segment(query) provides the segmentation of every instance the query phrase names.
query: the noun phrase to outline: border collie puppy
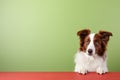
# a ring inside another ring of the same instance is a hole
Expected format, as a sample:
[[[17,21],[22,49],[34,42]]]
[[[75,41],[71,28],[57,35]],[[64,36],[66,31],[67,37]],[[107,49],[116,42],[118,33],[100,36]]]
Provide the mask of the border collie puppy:
[[[75,57],[75,69],[74,71],[82,74],[86,74],[88,72],[97,72],[99,74],[103,74],[107,72],[108,72],[107,63],[106,64],[107,58],[106,49],[108,41],[109,41],[109,37],[113,35],[112,34],[111,32],[104,31],[100,31],[97,33],[91,33],[89,29],[83,29],[85,30],[81,30],[77,32],[77,34],[80,38],[80,48],[76,54]]]

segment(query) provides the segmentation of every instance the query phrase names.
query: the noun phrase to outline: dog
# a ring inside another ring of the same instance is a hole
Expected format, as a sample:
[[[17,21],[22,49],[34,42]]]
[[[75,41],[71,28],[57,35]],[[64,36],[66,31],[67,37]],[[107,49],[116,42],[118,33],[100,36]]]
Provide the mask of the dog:
[[[107,72],[108,72],[107,63],[107,51],[106,53],[107,47],[106,49],[107,45],[107,44],[109,40],[110,36],[112,36],[112,33],[107,31],[102,31],[102,30],[97,33],[91,33],[90,29],[83,29],[85,30],[81,30],[77,32],[78,37],[79,35],[80,41],[80,47],[75,56],[75,67],[74,71],[82,74],[86,74],[88,72],[95,72],[99,74],[103,74]]]

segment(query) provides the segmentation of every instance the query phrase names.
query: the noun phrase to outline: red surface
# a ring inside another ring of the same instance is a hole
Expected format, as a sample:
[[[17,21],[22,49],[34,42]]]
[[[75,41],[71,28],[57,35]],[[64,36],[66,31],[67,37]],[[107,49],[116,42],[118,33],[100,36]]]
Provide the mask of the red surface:
[[[120,80],[120,72],[110,72],[103,75],[99,75],[96,73],[89,73],[85,75],[77,74],[79,73],[69,72],[0,72],[0,80]]]

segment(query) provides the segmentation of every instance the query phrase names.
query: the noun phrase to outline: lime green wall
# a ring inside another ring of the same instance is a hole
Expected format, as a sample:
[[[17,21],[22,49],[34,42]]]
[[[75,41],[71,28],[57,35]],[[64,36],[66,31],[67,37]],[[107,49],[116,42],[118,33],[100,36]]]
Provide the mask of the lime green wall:
[[[0,0],[0,71],[73,71],[74,67],[74,61],[73,63],[75,53],[79,47],[79,39],[76,35],[76,32],[81,29],[87,28],[91,28],[92,32],[97,32],[102,29],[103,30],[111,31],[114,35],[111,39],[108,46],[108,66],[110,71],[120,71],[120,63],[119,65],[120,57],[120,0]]]

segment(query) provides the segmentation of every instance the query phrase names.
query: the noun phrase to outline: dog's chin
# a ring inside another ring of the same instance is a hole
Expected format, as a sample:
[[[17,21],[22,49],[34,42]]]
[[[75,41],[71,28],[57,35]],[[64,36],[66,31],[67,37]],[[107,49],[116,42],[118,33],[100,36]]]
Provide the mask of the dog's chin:
[[[89,56],[89,52],[88,54],[86,51],[85,56],[89,58],[94,58],[96,56],[94,54],[90,55]]]

